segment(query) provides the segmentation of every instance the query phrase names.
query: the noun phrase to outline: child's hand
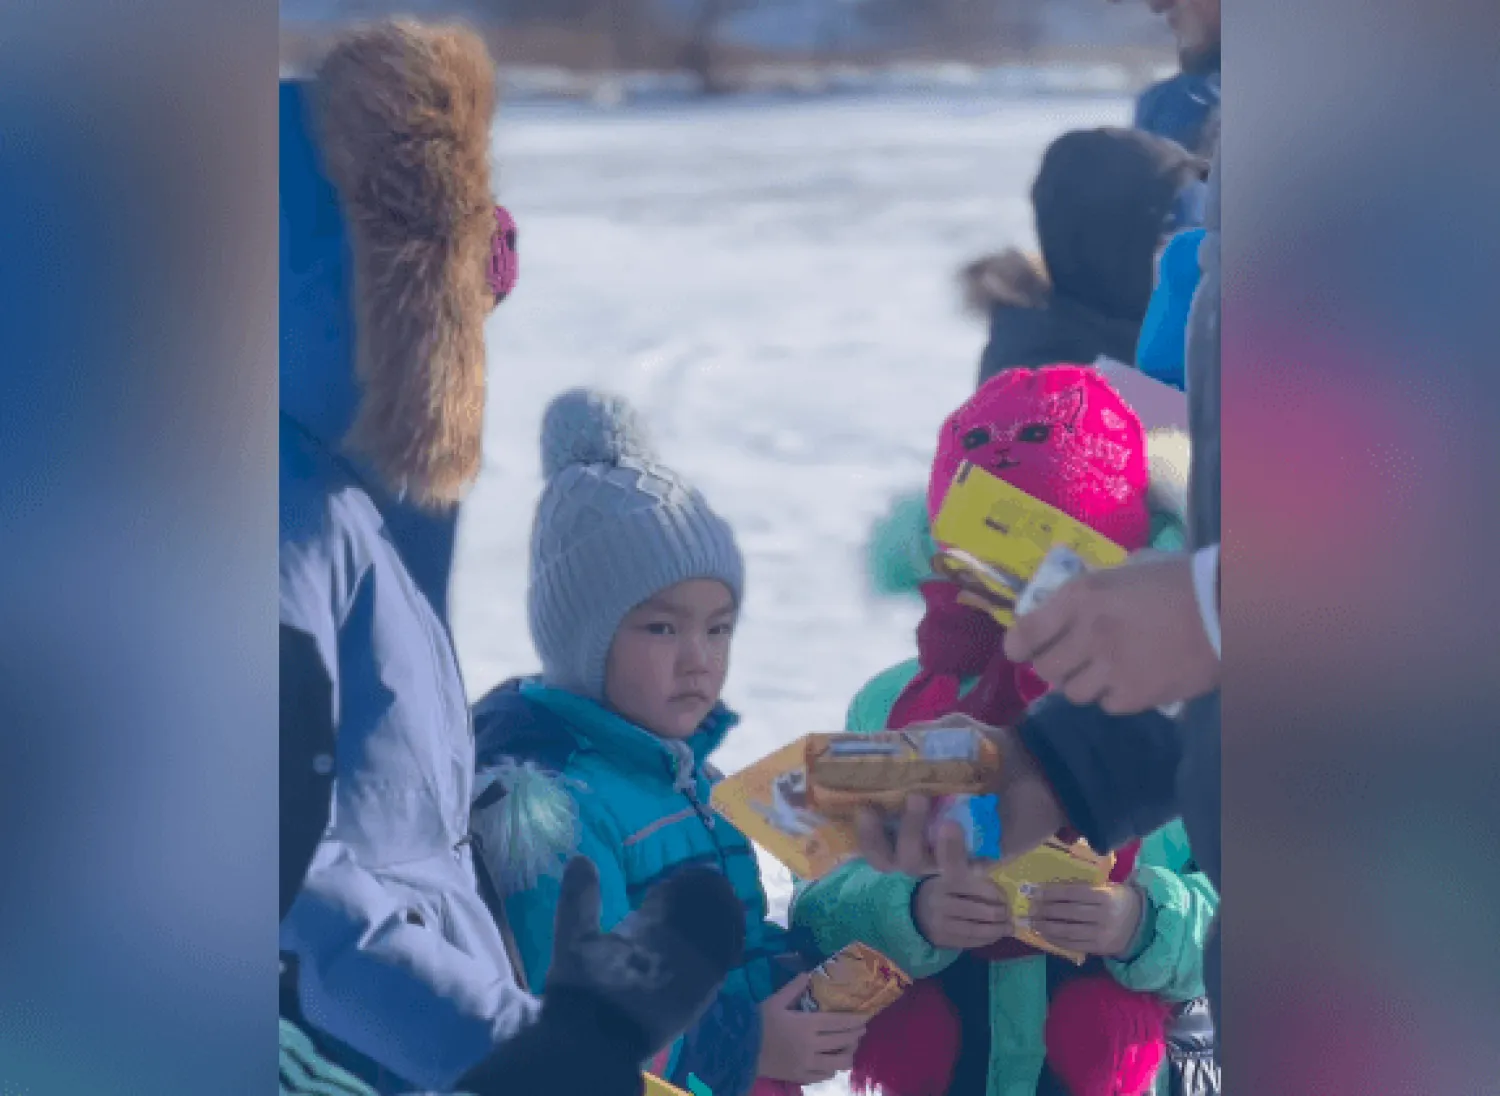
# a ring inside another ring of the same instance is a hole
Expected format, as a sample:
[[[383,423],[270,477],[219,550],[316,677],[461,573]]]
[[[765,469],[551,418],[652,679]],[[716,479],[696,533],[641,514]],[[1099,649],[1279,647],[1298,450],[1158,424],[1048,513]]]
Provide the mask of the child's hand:
[[[1144,898],[1136,886],[1109,884],[1097,887],[1084,884],[1051,884],[1042,887],[1039,895],[1032,900],[1029,921],[1030,927],[1049,942],[1073,951],[1112,958],[1122,958],[1127,954],[1139,928],[1144,911]]]
[[[852,1068],[854,1054],[867,1025],[865,1018],[855,1014],[801,1012],[795,1009],[797,1000],[807,988],[810,975],[801,974],[760,1006],[763,1025],[762,1045],[757,1070],[759,1077],[805,1085],[826,1082],[837,1073]]]
[[[1004,894],[982,869],[971,864],[961,833],[953,826],[942,834],[935,851],[940,871],[919,883],[913,906],[917,928],[934,948],[963,950],[985,947],[1014,932],[1010,908]]]

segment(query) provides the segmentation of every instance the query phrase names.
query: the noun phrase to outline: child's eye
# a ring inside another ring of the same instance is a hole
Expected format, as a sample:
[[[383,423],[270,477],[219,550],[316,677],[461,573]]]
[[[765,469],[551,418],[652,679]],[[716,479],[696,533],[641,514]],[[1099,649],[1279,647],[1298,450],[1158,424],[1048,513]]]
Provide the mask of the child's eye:
[[[649,634],[656,636],[670,636],[675,634],[675,629],[672,624],[665,622],[651,622],[644,625],[644,630]]]
[[[710,628],[710,635],[717,637],[729,636],[733,634],[735,625],[731,622],[717,625]]]

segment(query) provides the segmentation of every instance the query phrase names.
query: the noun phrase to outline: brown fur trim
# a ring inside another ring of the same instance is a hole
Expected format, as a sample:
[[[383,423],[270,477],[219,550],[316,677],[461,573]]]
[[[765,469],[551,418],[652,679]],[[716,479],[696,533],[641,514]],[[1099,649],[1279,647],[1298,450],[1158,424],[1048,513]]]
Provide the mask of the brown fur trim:
[[[1153,513],[1166,514],[1183,522],[1186,518],[1188,485],[1191,457],[1191,442],[1188,434],[1175,428],[1152,430],[1147,436],[1148,470],[1149,474],[1148,507]]]
[[[495,70],[482,39],[466,29],[393,20],[358,29],[335,44],[319,67],[315,85],[320,139],[329,177],[339,191],[350,232],[354,264],[357,370],[363,391],[358,416],[343,444],[370,462],[387,487],[419,505],[433,509],[458,502],[480,470],[485,384],[484,322],[494,302],[485,278],[494,224],[489,158],[495,99]]]
[[[961,270],[959,276],[966,310],[987,317],[994,307],[1001,304],[1022,308],[1040,308],[1045,306],[1051,293],[1051,284],[1041,257],[1028,255],[1018,250],[1012,249],[972,261]]]

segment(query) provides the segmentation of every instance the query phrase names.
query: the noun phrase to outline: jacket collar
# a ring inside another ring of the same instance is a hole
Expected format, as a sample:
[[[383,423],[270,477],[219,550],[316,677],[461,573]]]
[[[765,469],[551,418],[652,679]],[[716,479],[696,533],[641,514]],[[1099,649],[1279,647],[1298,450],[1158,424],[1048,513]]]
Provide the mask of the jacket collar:
[[[616,762],[653,774],[678,778],[682,762],[670,743],[589,699],[544,685],[539,679],[528,679],[520,684],[521,695],[565,723],[583,747],[594,750]],[[739,717],[720,702],[707,716],[700,727],[686,742],[695,770],[701,770],[706,759],[720,746],[731,729],[739,723]]]

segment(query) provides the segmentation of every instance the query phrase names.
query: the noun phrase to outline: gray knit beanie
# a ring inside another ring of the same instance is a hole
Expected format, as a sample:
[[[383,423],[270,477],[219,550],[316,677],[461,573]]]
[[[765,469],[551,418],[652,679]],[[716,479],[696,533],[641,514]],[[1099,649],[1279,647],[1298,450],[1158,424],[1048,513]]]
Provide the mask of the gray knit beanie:
[[[689,579],[716,579],[727,585],[738,604],[743,596],[743,562],[730,527],[710,509],[705,499],[679,476],[657,463],[639,418],[622,398],[579,388],[557,397],[545,412],[541,437],[542,468],[546,481],[532,532],[528,605],[530,629],[547,684],[603,703],[608,652],[621,622],[630,611],[659,592]]]

